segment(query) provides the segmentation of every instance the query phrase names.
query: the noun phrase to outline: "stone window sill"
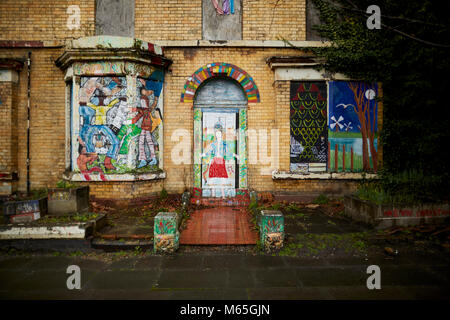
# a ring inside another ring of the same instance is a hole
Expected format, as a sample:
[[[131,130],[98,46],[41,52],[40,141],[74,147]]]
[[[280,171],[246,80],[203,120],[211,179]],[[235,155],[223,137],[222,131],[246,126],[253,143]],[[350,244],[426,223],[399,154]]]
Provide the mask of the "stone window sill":
[[[350,180],[373,179],[377,179],[379,178],[377,174],[369,173],[361,173],[341,172],[335,173],[331,172],[315,173],[307,173],[307,174],[291,172],[283,171],[274,171],[272,174],[272,180],[311,180],[315,179],[320,180]]]
[[[87,174],[72,172],[68,175],[64,175],[64,179],[76,182],[97,181],[115,181],[119,182],[132,181],[138,181],[157,180],[166,178],[166,172],[162,172],[152,173],[126,174],[101,174],[103,175],[97,173]]]

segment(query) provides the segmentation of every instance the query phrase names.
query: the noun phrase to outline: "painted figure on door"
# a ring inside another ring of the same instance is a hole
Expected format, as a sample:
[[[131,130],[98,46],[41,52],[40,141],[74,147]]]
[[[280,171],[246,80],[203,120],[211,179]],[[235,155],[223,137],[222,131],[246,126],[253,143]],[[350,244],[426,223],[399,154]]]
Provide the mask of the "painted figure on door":
[[[155,149],[155,145],[152,133],[162,121],[159,115],[153,115],[152,113],[158,105],[158,101],[161,89],[160,82],[146,81],[142,79],[143,85],[140,90],[140,100],[139,107],[135,110],[139,113],[132,119],[132,123],[135,124],[142,119],[141,126],[141,131],[139,137],[139,163],[137,168],[141,168],[150,165],[156,165],[157,161]],[[144,147],[147,147],[151,156],[148,157]]]
[[[203,175],[204,180],[211,185],[220,186],[225,186],[228,182],[229,175],[226,166],[225,161],[231,159],[239,157],[234,153],[230,154],[227,144],[223,139],[223,135],[224,131],[223,127],[220,123],[216,123],[214,127],[214,139],[201,156],[203,158],[209,158],[211,159],[206,170]],[[220,188],[223,198],[225,198],[225,192],[224,187]]]

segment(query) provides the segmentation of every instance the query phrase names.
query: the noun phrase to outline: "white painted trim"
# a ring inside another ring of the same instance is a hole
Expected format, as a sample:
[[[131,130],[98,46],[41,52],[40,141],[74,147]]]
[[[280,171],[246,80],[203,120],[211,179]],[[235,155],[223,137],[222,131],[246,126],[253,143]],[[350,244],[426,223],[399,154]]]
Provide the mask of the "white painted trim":
[[[292,80],[301,81],[319,81],[342,80],[352,80],[345,75],[338,73],[333,75],[327,74],[324,70],[318,71],[311,67],[301,67],[303,68],[295,67],[284,67],[280,68],[275,68],[275,81],[294,81]]]
[[[4,240],[7,239],[84,239],[86,235],[86,230],[87,224],[81,224],[61,226],[27,226],[18,224],[20,225],[9,225],[1,229],[0,230],[0,239]]]
[[[151,180],[166,179],[166,172],[161,172],[159,173],[152,173],[130,174],[105,174],[103,175],[107,181],[116,181],[120,182],[127,181],[136,181]],[[84,174],[78,173],[71,173],[70,176],[64,176],[65,179],[76,182],[85,182],[87,181],[84,176]],[[98,181],[103,182],[99,174],[89,174],[90,181],[94,181],[94,182]]]
[[[268,47],[277,48],[303,48],[318,47],[331,46],[330,42],[322,41],[289,41],[291,45],[281,40],[229,40],[225,41],[203,40],[154,40],[153,43],[165,48],[174,47],[259,47],[264,48]]]

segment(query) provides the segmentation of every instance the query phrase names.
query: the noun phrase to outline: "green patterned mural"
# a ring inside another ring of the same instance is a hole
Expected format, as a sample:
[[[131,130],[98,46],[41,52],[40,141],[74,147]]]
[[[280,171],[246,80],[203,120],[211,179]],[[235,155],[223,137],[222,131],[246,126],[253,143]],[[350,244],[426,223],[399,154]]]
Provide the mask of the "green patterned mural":
[[[303,166],[309,166],[310,163],[323,163],[326,167],[327,159],[327,88],[325,82],[295,82],[291,82],[290,95],[290,167],[291,171],[297,171]]]

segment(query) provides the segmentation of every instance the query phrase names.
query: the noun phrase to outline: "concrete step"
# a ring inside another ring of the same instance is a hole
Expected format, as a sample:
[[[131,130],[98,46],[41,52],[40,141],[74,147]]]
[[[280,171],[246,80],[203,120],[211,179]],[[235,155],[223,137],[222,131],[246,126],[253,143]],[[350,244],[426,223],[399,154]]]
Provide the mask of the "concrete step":
[[[138,247],[143,250],[153,250],[153,240],[146,240],[140,239],[136,240],[130,239],[108,240],[100,238],[94,238],[91,243],[91,247],[94,249],[100,249],[109,252],[127,250],[136,250]]]

